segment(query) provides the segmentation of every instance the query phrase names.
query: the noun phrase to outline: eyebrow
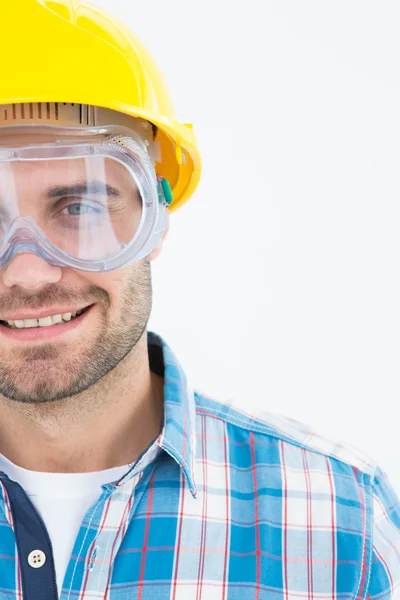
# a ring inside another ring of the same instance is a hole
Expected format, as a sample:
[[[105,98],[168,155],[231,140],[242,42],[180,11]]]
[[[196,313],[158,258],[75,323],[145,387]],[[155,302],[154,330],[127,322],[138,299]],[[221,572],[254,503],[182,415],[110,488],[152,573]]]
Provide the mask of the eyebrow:
[[[88,182],[81,182],[68,186],[69,185],[63,186],[55,185],[48,188],[45,195],[47,198],[52,199],[67,195],[72,195],[86,193],[88,192],[92,194],[103,195],[114,197],[122,197],[122,193],[116,188],[108,184],[105,184],[100,181],[90,181]]]

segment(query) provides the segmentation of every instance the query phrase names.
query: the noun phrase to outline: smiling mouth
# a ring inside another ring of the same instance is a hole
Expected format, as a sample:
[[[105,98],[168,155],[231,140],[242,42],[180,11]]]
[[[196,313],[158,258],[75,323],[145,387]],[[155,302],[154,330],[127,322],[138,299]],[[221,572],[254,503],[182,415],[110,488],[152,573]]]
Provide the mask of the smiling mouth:
[[[11,321],[6,321],[0,320],[0,325],[12,329],[23,329],[45,327],[50,327],[54,325],[60,325],[74,320],[90,309],[94,305],[90,305],[79,311],[69,313],[65,313],[46,317],[39,319],[30,319]]]

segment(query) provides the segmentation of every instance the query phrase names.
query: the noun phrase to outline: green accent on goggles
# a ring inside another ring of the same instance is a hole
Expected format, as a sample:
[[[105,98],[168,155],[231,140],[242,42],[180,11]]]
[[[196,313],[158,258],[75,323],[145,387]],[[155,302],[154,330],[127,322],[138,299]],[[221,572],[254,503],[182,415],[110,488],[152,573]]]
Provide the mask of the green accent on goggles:
[[[167,179],[159,177],[159,181],[161,185],[162,191],[162,192],[166,205],[169,206],[173,200],[173,197],[169,182]],[[162,198],[160,193],[160,203],[162,203],[163,198]]]

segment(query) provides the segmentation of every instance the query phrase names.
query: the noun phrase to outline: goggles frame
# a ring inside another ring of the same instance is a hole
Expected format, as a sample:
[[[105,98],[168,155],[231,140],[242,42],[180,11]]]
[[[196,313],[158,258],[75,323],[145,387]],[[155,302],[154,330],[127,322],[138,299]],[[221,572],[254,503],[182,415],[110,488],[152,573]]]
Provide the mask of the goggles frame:
[[[58,160],[96,156],[114,159],[129,170],[138,188],[142,201],[142,212],[139,227],[132,240],[126,244],[121,244],[121,251],[114,255],[96,260],[82,259],[71,255],[59,248],[50,241],[31,216],[19,216],[13,219],[0,242],[0,270],[17,254],[30,251],[55,266],[68,267],[90,272],[105,272],[118,269],[136,262],[148,256],[161,240],[168,226],[169,220],[168,206],[172,199],[168,182],[162,178],[157,178],[154,167],[143,141],[137,133],[123,126],[79,127],[64,127],[28,125],[23,126],[0,127],[0,163],[24,161]],[[28,134],[57,136],[55,141],[38,143],[1,144],[5,134],[11,134],[17,142],[18,135]]]

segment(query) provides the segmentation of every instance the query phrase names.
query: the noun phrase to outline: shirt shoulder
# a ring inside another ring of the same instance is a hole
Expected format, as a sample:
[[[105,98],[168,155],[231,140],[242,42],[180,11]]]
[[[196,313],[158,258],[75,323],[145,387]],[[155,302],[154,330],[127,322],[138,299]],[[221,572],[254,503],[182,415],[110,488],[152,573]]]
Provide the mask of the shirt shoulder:
[[[246,407],[236,401],[224,402],[218,401],[196,390],[194,394],[197,416],[205,416],[210,419],[220,419],[231,425],[240,436],[240,430],[246,430],[267,438],[274,438],[281,441],[284,445],[301,448],[309,452],[321,455],[330,459],[335,459],[349,466],[372,478],[378,467],[377,462],[361,450],[347,443],[330,439],[314,431],[309,425],[287,416],[261,409],[246,402]]]
[[[265,555],[281,556],[287,575],[287,581],[292,582],[298,594],[298,581],[305,581],[304,593],[319,580],[319,591],[330,589],[338,582],[342,597],[393,600],[400,587],[400,503],[384,472],[377,463],[363,452],[346,443],[337,442],[317,433],[310,426],[291,418],[247,405],[220,402],[195,391],[196,432],[199,442],[197,452],[201,459],[202,468],[198,470],[200,483],[207,482],[209,490],[218,489],[220,499],[225,481],[230,493],[231,509],[236,524],[247,513],[252,524],[257,514],[263,524],[273,523],[273,530],[279,532],[276,552],[271,552],[269,545],[274,537],[263,530],[265,545]],[[321,566],[325,563],[335,565],[334,578]],[[273,570],[273,561],[264,571]],[[284,548],[280,545],[281,538],[286,540]],[[314,544],[310,554],[310,539]],[[238,536],[243,544],[242,531]],[[306,580],[311,571],[311,580]]]

